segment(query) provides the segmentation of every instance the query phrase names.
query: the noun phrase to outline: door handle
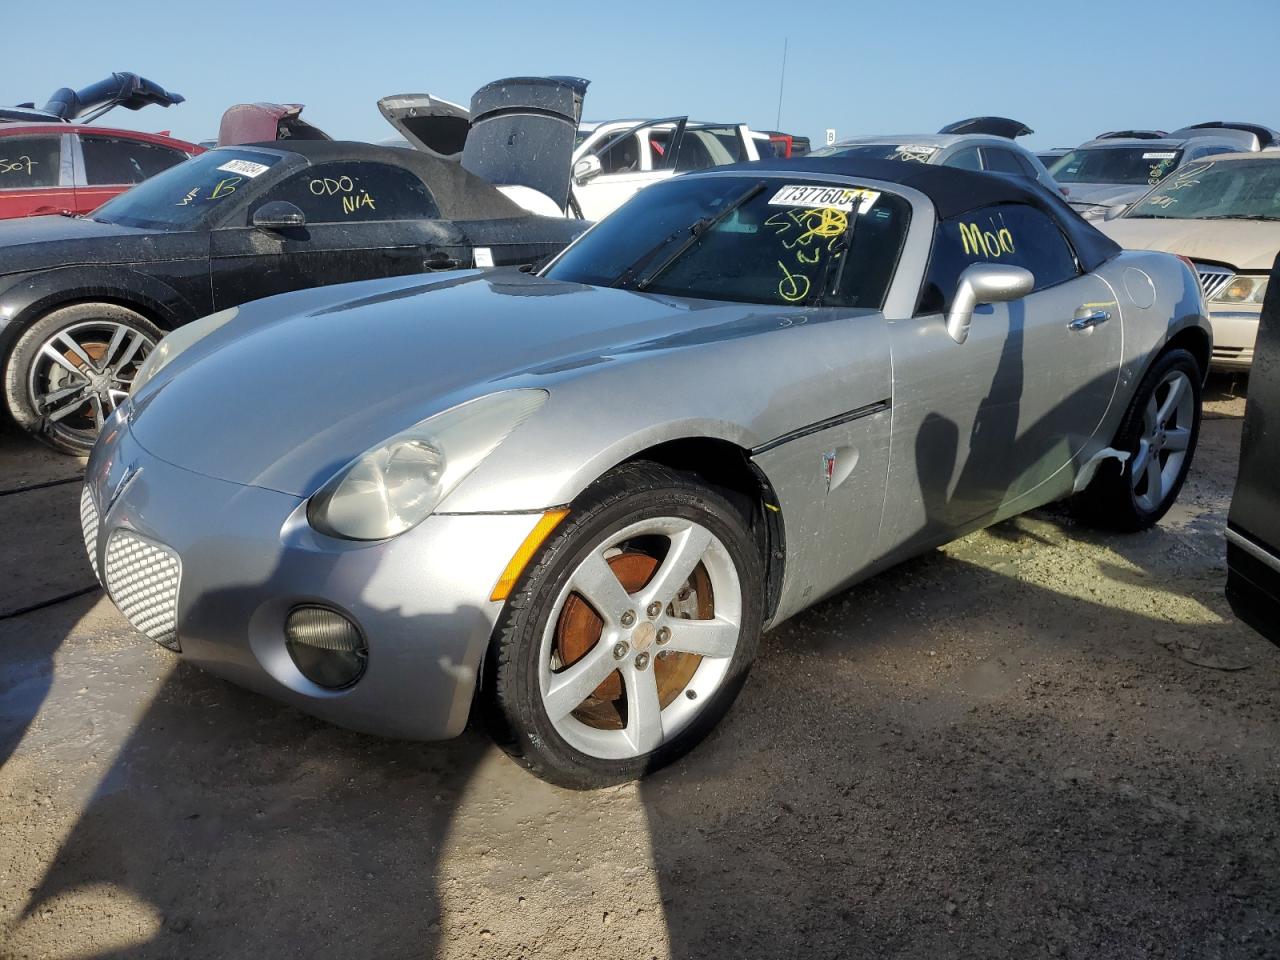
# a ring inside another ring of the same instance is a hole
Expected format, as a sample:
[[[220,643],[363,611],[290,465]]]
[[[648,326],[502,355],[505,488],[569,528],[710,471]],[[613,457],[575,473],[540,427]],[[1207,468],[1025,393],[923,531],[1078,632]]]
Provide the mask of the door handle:
[[[1069,329],[1073,331],[1080,331],[1087,330],[1111,319],[1111,313],[1105,310],[1097,309],[1081,308],[1069,324]]]

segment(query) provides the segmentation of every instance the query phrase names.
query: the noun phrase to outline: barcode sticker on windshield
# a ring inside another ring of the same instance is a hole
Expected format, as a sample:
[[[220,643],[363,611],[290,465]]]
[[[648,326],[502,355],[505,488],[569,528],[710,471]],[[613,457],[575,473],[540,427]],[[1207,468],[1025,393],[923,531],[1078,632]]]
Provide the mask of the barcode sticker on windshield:
[[[1159,160],[1172,159],[1176,157],[1176,151],[1170,151],[1166,152],[1147,152],[1142,155],[1143,160]]]
[[[239,174],[252,178],[269,171],[268,165],[240,159],[234,159],[218,167],[218,170]]]
[[[769,201],[769,205],[792,207],[839,209],[845,212],[853,212],[853,204],[855,200],[859,201],[857,213],[864,214],[873,206],[880,196],[880,192],[859,188],[851,188],[805,185],[788,185],[781,188]]]

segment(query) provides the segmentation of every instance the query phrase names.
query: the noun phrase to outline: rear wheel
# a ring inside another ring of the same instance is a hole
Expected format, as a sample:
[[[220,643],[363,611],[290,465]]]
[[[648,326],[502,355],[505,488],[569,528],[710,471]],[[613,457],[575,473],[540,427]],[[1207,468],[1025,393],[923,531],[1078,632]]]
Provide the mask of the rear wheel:
[[[1094,525],[1126,532],[1142,530],[1154,525],[1174,503],[1190,468],[1198,438],[1201,416],[1201,386],[1204,376],[1192,354],[1178,348],[1161,356],[1144,378],[1134,396],[1113,445],[1131,456],[1121,469],[1115,460],[1103,464],[1088,488],[1075,499],[1078,513]]]
[[[6,404],[17,425],[66,453],[81,454],[89,452],[105,420],[126,397],[140,363],[162,337],[161,331],[139,313],[117,304],[89,303],[70,305],[46,315],[25,331],[15,345],[3,374]]]
[[[761,561],[744,519],[728,500],[691,477],[653,464],[630,464],[612,472],[576,501],[569,518],[544,546],[502,615],[487,659],[484,701],[496,738],[512,756],[542,778],[572,788],[590,788],[633,779],[676,759],[703,738],[731,706],[754,658],[761,624]]]

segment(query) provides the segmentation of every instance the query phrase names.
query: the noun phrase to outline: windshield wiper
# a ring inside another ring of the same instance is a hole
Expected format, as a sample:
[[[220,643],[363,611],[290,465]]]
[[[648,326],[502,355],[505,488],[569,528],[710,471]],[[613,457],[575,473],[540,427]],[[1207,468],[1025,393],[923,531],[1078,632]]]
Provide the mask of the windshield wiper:
[[[846,229],[839,234],[828,254],[828,258],[824,264],[814,295],[807,305],[817,307],[823,305],[829,289],[839,290],[856,221],[857,213],[856,210],[850,212]],[[832,263],[837,257],[840,262],[830,289],[827,285]]]
[[[1198,219],[1211,220],[1234,220],[1257,221],[1273,221],[1280,220],[1280,217],[1275,217],[1263,215],[1246,215],[1242,214],[1236,215],[1215,215],[1203,217]]]
[[[613,286],[624,286],[635,277],[640,269],[669,243],[687,230],[689,236],[647,276],[633,285],[636,290],[644,290],[697,242],[703,235],[723,221],[737,209],[764,190],[766,182],[760,181],[742,193],[711,218],[700,218],[687,228],[676,230],[651,248],[624,270]]]

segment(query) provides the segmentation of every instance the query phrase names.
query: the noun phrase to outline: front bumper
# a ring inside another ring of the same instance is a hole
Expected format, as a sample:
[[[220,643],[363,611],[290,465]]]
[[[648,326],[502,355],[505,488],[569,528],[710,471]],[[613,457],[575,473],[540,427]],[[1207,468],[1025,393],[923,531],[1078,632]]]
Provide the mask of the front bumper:
[[[1211,308],[1208,314],[1213,336],[1212,368],[1222,370],[1248,370],[1252,366],[1259,323],[1260,310],[1248,311],[1225,309],[1215,310]]]
[[[154,457],[138,444],[123,418],[111,419],[88,464],[82,520],[93,565],[113,599],[140,629],[210,672],[342,726],[379,735],[412,739],[438,739],[458,735],[466,724],[480,663],[502,605],[488,598],[503,569],[538,520],[538,515],[436,515],[399,537],[373,544],[346,541],[317,534],[305,521],[305,499],[194,473]],[[360,627],[368,643],[368,667],[353,687],[336,691],[317,686],[299,672],[285,647],[284,624],[290,610],[302,603],[319,603],[340,609]]]

